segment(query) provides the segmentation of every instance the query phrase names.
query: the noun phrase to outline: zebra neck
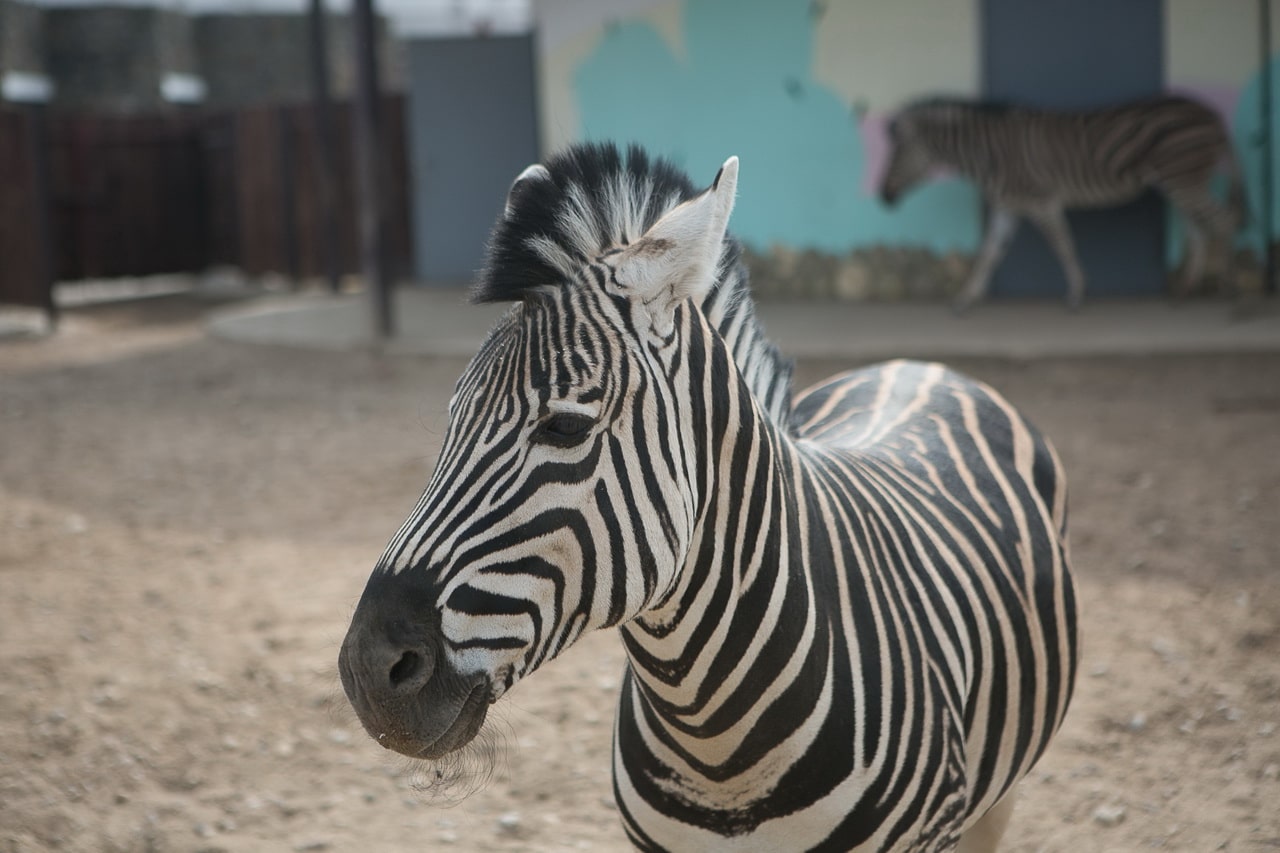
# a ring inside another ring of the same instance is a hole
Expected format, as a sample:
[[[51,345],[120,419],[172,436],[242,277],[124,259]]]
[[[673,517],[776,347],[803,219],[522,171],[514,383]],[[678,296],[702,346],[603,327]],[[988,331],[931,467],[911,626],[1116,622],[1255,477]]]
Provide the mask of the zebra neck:
[[[677,761],[698,768],[697,776],[716,776],[716,768],[751,761],[750,737],[759,691],[775,681],[792,678],[794,668],[807,665],[805,651],[825,643],[826,629],[816,615],[809,575],[801,569],[804,556],[797,548],[809,529],[794,486],[803,461],[792,439],[751,397],[744,381],[739,383],[737,399],[728,401],[728,412],[712,413],[702,457],[704,496],[686,565],[662,605],[621,628],[632,671],[630,707],[639,706],[634,716],[655,724]]]
[[[774,424],[786,427],[790,419],[793,365],[766,336],[755,312],[755,306],[750,294],[748,269],[741,260],[741,248],[734,239],[726,238],[720,264],[723,273],[718,283],[707,296],[700,307],[703,314],[720,335],[740,375],[762,410]]]

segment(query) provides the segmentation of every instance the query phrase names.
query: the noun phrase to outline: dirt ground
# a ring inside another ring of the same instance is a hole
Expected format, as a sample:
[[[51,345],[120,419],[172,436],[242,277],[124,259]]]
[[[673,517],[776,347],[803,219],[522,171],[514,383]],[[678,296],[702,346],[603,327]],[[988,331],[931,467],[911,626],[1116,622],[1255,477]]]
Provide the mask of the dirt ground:
[[[422,771],[376,747],[349,713],[336,676],[336,651],[372,564],[427,480],[443,429],[444,404],[463,362],[251,347],[208,340],[200,322],[213,303],[188,296],[73,311],[54,338],[0,341],[0,851],[335,851],[627,849],[611,799],[608,743],[623,656],[613,634],[596,634],[514,690],[495,710],[494,761],[484,788],[457,805],[421,792]],[[1084,617],[1085,657],[1073,707],[1052,749],[1024,783],[1006,851],[1276,850],[1280,844],[1280,354],[1007,362],[965,360],[956,365],[992,383],[1029,412],[1057,444],[1071,478],[1074,556]],[[800,364],[803,383],[852,365],[826,362]]]

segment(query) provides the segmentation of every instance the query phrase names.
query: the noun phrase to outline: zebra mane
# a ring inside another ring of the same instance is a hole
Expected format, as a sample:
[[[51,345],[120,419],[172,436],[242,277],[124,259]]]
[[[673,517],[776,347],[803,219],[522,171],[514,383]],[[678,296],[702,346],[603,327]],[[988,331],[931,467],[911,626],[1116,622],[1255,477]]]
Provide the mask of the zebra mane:
[[[978,100],[952,96],[931,96],[910,102],[902,108],[901,113],[915,112],[944,111],[950,110],[978,114],[991,117],[1003,115],[1022,109],[1017,104],[1002,100]]]
[[[544,164],[550,178],[518,181],[491,236],[486,266],[473,291],[473,300],[481,303],[519,301],[538,290],[569,285],[584,265],[607,250],[635,242],[668,210],[699,193],[686,174],[662,158],[652,158],[636,144],[622,152],[611,143],[582,143],[557,154]],[[718,328],[755,397],[774,423],[789,430],[792,363],[766,338],[756,316],[739,243],[727,234],[720,259],[718,281],[700,306],[707,319]]]

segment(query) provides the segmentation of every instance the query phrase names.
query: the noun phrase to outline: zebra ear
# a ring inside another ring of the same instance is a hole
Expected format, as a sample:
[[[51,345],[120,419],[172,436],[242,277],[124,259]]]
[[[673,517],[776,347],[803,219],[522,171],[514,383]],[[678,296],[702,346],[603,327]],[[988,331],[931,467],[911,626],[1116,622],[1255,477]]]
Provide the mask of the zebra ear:
[[[504,217],[510,217],[514,207],[514,203],[519,192],[534,181],[549,180],[551,176],[548,170],[541,164],[532,164],[523,170],[515,179],[509,189],[504,209]]]
[[[670,210],[639,239],[617,256],[613,283],[623,295],[640,299],[652,311],[670,318],[679,302],[689,298],[700,299],[710,291],[716,280],[719,260],[729,218],[734,204],[738,167],[738,157],[731,157],[722,166],[711,186],[695,197]]]

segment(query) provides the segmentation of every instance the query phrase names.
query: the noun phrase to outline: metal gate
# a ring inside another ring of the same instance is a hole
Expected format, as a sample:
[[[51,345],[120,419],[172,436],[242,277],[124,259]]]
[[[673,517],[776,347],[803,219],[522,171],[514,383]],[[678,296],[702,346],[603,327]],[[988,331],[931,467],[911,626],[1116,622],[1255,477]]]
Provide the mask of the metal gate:
[[[120,116],[104,115],[45,115],[34,110],[0,110],[0,302],[52,308],[51,281],[200,271],[216,265],[235,265],[252,275],[273,272],[296,278],[322,274],[331,237],[324,232],[319,200],[320,173],[318,127],[310,104],[254,107],[233,112]],[[383,99],[384,147],[380,157],[387,200],[389,270],[402,275],[410,272],[410,216],[402,96]],[[337,146],[335,183],[340,271],[356,272],[360,269],[349,105],[334,105]]]

